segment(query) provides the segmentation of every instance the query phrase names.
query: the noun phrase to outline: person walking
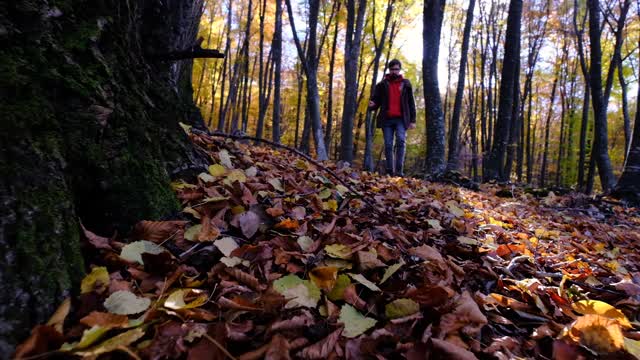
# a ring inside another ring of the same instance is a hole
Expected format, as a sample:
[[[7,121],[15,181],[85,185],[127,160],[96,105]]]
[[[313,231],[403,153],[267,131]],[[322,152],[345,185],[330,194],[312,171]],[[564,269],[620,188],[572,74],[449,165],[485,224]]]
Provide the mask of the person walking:
[[[416,116],[415,102],[411,82],[403,77],[401,73],[402,66],[400,60],[394,59],[387,64],[388,73],[384,76],[383,80],[376,85],[367,109],[374,111],[380,109],[376,118],[376,127],[383,129],[386,174],[394,176],[404,176],[404,163],[406,144],[406,131],[415,128]],[[395,138],[395,153],[394,150],[394,136]]]

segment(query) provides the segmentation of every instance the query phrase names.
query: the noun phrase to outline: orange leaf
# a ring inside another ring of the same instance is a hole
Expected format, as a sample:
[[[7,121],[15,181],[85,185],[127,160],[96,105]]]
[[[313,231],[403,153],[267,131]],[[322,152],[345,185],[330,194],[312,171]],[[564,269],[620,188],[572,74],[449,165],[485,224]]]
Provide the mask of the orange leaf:
[[[299,224],[297,220],[294,220],[287,218],[275,225],[275,228],[277,229],[292,230],[290,231],[296,230],[299,228]]]

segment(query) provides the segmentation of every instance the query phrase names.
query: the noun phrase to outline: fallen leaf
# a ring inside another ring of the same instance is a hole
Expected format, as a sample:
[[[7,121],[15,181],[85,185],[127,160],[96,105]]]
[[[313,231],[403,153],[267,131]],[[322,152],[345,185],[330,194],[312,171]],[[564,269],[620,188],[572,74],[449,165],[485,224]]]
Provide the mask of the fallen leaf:
[[[381,289],[376,285],[372,282],[365,278],[363,275],[359,274],[352,274],[350,273],[349,275],[352,279],[368,288],[369,289],[373,291],[381,291]]]
[[[392,319],[400,318],[411,315],[417,313],[420,309],[420,305],[411,299],[401,298],[402,299],[397,299],[390,303],[385,306],[385,314],[387,318]]]
[[[109,274],[106,267],[94,267],[90,273],[84,277],[81,283],[81,293],[87,293],[93,291],[97,288],[103,291],[109,286],[110,280]]]
[[[603,316],[614,320],[618,322],[622,326],[628,328],[632,327],[629,321],[625,315],[619,310],[612,306],[604,302],[596,300],[581,300],[576,302],[572,303],[572,308],[577,312],[584,315],[591,314],[595,314]]]
[[[121,251],[120,257],[128,261],[135,262],[145,265],[141,255],[144,253],[159,254],[165,251],[162,247],[152,242],[144,240],[140,240],[128,244],[123,247]]]
[[[151,300],[144,297],[138,297],[134,294],[128,291],[117,291],[110,295],[104,302],[104,307],[111,313],[115,314],[128,315],[140,313],[146,310],[151,305]]]
[[[302,358],[310,360],[323,359],[327,359],[329,355],[335,348],[337,342],[343,330],[344,329],[340,328],[331,333],[325,338],[305,348],[296,355]]]
[[[218,156],[220,160],[221,165],[228,169],[234,169],[229,152],[225,149],[218,151]]]
[[[344,274],[340,274],[337,278],[335,285],[332,289],[327,295],[328,298],[333,301],[344,300],[344,292],[347,287],[351,284],[350,278]]]
[[[404,262],[401,261],[398,263],[390,266],[386,269],[380,282],[380,284],[381,284],[388,280],[398,269],[404,265]]]
[[[239,222],[241,230],[244,236],[249,239],[253,237],[257,231],[261,222],[259,216],[252,211],[248,211],[240,215]]]
[[[354,308],[350,305],[344,304],[341,309],[339,318],[339,322],[345,325],[342,335],[348,338],[356,337],[362,334],[374,326],[378,322],[374,319],[366,317],[361,314]]]
[[[316,267],[309,272],[309,277],[312,282],[319,288],[328,292],[332,290],[336,283],[337,279],[337,275],[338,269],[334,267]]]
[[[197,289],[179,289],[172,292],[167,298],[164,303],[164,307],[171,309],[177,310],[184,309],[189,309],[199,307],[207,303],[208,299],[208,295],[205,291]]]
[[[351,248],[347,247],[346,245],[340,244],[333,244],[331,245],[326,245],[324,248],[325,251],[329,256],[340,259],[348,260],[352,258],[352,253]]]
[[[237,243],[233,238],[229,237],[225,237],[214,241],[213,245],[214,244],[225,256],[226,257],[230,257],[232,252],[239,247]]]

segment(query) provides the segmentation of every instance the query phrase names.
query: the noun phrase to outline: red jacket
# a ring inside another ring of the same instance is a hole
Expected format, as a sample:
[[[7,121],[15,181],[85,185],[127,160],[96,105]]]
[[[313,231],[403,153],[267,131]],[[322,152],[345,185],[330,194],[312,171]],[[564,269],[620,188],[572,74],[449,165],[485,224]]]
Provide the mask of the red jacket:
[[[388,108],[386,114],[387,118],[395,118],[402,117],[403,113],[401,103],[401,93],[402,89],[403,79],[402,75],[398,75],[397,77],[393,78],[388,74],[385,76],[385,80],[388,81]]]

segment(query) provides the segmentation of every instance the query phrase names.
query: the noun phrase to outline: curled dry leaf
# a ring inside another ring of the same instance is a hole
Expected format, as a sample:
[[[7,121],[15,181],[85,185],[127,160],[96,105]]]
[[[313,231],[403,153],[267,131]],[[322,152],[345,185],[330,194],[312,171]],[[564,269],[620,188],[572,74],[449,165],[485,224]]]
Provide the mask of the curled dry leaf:
[[[343,330],[342,328],[339,328],[320,341],[305,348],[297,354],[301,358],[310,360],[323,359],[327,359],[329,355],[334,348]]]

